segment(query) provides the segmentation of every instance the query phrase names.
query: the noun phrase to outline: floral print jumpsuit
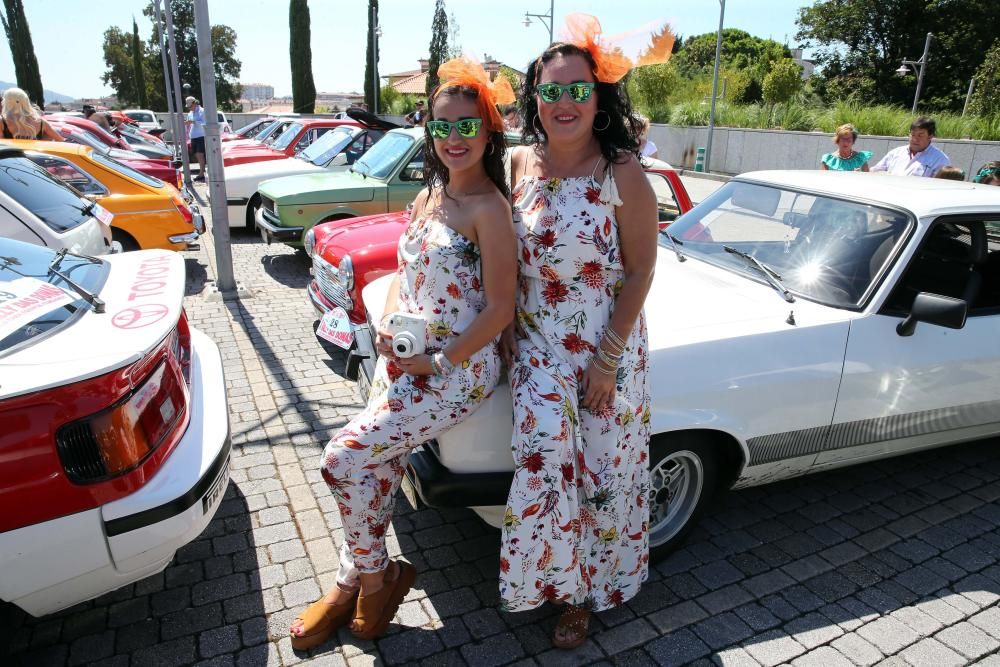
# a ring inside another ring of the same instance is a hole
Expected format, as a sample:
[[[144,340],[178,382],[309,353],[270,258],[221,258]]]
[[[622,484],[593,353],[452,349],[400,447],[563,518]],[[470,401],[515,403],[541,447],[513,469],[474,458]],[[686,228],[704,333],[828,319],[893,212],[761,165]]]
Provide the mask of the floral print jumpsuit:
[[[496,339],[444,376],[414,376],[403,372],[396,364],[381,357],[378,361],[367,407],[333,437],[323,452],[321,471],[339,506],[346,540],[341,549],[338,581],[345,586],[356,586],[358,572],[375,573],[388,566],[385,538],[391,520],[395,497],[411,450],[465,419],[495,389],[501,369]],[[400,240],[398,249],[399,311],[420,315],[427,321],[426,353],[432,354],[445,348],[452,338],[464,332],[485,306],[479,249],[473,242],[434,217],[414,218]]]
[[[583,375],[609,322],[624,276],[614,206],[622,204],[610,168],[602,186],[591,177],[541,179],[525,175],[514,189],[514,221],[519,239],[518,321],[527,338],[519,341],[518,358],[511,376],[514,410],[513,448],[515,473],[502,528],[500,588],[502,608],[511,611],[531,609],[550,599],[601,610],[616,607],[635,595],[648,573],[648,474],[649,408],[647,378],[647,342],[645,318],[641,313],[631,334],[616,377],[617,394],[613,406],[595,413],[581,407]]]

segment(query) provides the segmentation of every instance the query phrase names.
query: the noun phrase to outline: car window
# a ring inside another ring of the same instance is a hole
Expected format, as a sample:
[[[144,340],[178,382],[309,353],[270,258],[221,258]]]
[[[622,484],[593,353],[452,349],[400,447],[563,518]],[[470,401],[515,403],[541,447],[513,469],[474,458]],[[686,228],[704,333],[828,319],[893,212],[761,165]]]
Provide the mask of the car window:
[[[48,272],[48,267],[56,253],[47,248],[0,238],[0,356],[41,340],[73,320],[78,313],[85,312],[90,306],[61,278]],[[59,271],[87,290],[99,294],[108,275],[109,267],[106,262],[67,255],[61,262]],[[51,287],[61,288],[57,293]],[[5,309],[5,305],[17,307]]]
[[[278,121],[278,124],[266,137],[262,135],[260,138],[265,145],[271,145],[282,136],[292,123],[291,121]]]
[[[325,134],[303,150],[301,156],[317,166],[325,166],[348,145],[359,130],[357,128],[341,127]]]
[[[109,193],[107,188],[91,176],[80,169],[74,164],[62,158],[44,154],[34,153],[26,153],[27,157],[43,168],[51,175],[84,194],[89,195],[103,196]]]
[[[909,312],[917,293],[926,292],[966,300],[970,316],[998,312],[1000,304],[1000,220],[971,220],[967,218],[944,217],[935,221],[925,234],[883,310],[891,314],[905,314]]]
[[[118,173],[151,187],[161,187],[164,185],[163,181],[151,176],[142,173],[130,167],[103,155],[91,154],[92,159],[106,167]]]
[[[773,269],[787,288],[795,294],[837,307],[856,308],[863,303],[901,245],[911,222],[910,217],[900,211],[753,183],[731,181],[711,195],[697,207],[677,219],[668,230],[681,244],[684,253],[764,282],[760,272],[740,256],[727,251],[726,247],[747,253]],[[660,243],[669,248],[669,240],[662,236]]]
[[[140,112],[126,112],[126,116],[131,119],[137,122],[144,123],[154,123],[155,119],[153,115],[148,113]]]
[[[293,123],[274,141],[273,148],[280,150],[284,150],[290,146],[298,137],[300,132],[302,131],[303,125],[299,123]]]
[[[658,221],[662,223],[674,221],[680,214],[680,208],[675,197],[674,192],[667,177],[661,174],[652,172],[646,172],[646,177],[653,189],[657,201]]]
[[[424,181],[424,170],[425,164],[423,147],[418,152],[407,164],[400,173],[400,180],[409,181]]]
[[[383,179],[387,178],[402,159],[407,155],[415,140],[412,136],[401,132],[399,133],[389,133],[380,141],[376,144],[357,161],[354,167],[355,171],[376,178]]]
[[[82,198],[78,192],[49,175],[47,171],[27,158],[18,155],[0,157],[0,191],[5,193],[35,215],[54,231],[61,233],[70,230],[92,219],[87,212],[90,202]]]
[[[217,118],[219,123],[226,123],[225,115],[221,112],[217,112]]]

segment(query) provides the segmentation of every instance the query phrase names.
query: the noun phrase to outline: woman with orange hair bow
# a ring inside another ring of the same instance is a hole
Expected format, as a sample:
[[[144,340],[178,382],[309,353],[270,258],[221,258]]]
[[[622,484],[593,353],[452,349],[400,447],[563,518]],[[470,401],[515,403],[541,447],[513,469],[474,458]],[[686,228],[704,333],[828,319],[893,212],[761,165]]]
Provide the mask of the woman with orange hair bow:
[[[558,648],[574,648],[586,640],[591,612],[615,608],[636,595],[648,572],[649,475],[647,470],[650,414],[647,375],[648,350],[643,305],[652,280],[657,244],[657,201],[639,162],[640,118],[632,111],[623,78],[636,63],[602,38],[596,17],[578,14],[567,17],[567,40],[553,44],[529,65],[521,94],[525,140],[533,145],[515,149],[512,155],[513,213],[519,244],[519,286],[515,323],[503,336],[500,352],[512,360],[511,387],[514,405],[514,478],[503,523],[500,568],[501,606],[508,611],[530,610],[547,601],[565,605],[552,641]],[[663,29],[647,52],[647,63],[658,52],[669,55],[672,35]]]
[[[297,618],[290,631],[294,649],[304,649],[321,644],[336,628],[350,623],[353,634],[362,640],[381,636],[416,577],[412,564],[389,560],[385,542],[399,485],[411,450],[465,419],[493,392],[501,373],[497,339],[513,316],[516,268],[516,248],[504,162],[506,147],[498,104],[510,103],[515,96],[504,78],[492,83],[480,64],[459,58],[439,66],[440,86],[430,95],[425,150],[427,187],[415,198],[409,225],[399,241],[397,270],[378,331],[379,358],[367,407],[331,439],[321,458],[321,472],[337,502],[344,531],[336,587]],[[391,325],[405,318],[420,340],[411,356],[392,343]]]

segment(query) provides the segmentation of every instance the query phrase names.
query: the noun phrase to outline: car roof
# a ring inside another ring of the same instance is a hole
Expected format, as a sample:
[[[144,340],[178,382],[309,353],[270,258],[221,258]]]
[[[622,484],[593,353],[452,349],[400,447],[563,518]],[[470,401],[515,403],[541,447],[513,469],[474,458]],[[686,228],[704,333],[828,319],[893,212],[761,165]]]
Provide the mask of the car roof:
[[[911,211],[918,217],[971,210],[989,210],[1000,211],[1000,189],[992,186],[942,179],[907,176],[895,176],[876,173],[811,170],[775,170],[750,172],[737,176],[733,180],[757,182],[776,186],[827,194],[848,199],[865,200],[874,203],[882,203]]]

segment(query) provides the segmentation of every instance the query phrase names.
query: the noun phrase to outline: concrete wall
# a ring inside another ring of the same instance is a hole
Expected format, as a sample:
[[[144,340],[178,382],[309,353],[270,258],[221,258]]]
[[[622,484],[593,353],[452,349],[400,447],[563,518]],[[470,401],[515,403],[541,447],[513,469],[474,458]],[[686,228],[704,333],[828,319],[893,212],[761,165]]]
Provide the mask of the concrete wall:
[[[711,162],[712,171],[730,174],[737,174],[755,170],[774,169],[818,169],[822,155],[835,149],[830,135],[826,133],[726,128],[716,128],[714,132]],[[652,124],[649,137],[658,146],[658,157],[679,168],[694,168],[696,147],[707,145],[707,127],[687,127]],[[1000,142],[945,139],[936,139],[934,143],[951,158],[952,164],[974,175],[985,162],[1000,159]],[[861,135],[855,146],[860,150],[873,151],[871,166],[893,148],[906,144],[906,138]]]

